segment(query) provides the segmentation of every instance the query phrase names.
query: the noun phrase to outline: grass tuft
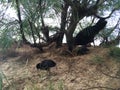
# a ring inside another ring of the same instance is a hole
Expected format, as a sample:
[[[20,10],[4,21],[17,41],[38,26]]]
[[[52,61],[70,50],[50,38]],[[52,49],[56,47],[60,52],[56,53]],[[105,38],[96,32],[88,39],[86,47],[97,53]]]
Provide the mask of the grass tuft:
[[[103,58],[101,56],[95,55],[90,61],[91,64],[98,64],[99,65],[104,63],[105,62]]]
[[[110,51],[108,52],[110,57],[116,58],[114,59],[118,62],[120,62],[120,48],[118,47],[112,47],[108,50]]]
[[[3,76],[1,72],[0,73],[0,90],[2,90],[3,84]]]

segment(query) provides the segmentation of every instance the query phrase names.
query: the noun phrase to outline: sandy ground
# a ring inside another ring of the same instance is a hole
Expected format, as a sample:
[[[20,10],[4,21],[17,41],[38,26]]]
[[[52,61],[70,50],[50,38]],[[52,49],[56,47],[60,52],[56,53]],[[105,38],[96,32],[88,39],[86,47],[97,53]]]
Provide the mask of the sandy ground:
[[[38,53],[37,49],[32,49],[28,46],[24,46],[24,47],[17,49],[16,50],[19,54],[13,57],[0,58],[0,69],[3,75],[3,90],[120,90],[120,63],[117,62],[113,59],[108,56],[108,50],[107,48],[97,47],[93,48],[93,47],[88,48],[91,50],[87,53],[89,54],[79,56],[75,55],[74,56],[68,55],[68,56],[60,54],[63,52],[59,49],[51,48],[46,48],[44,53]],[[36,64],[42,61],[44,59],[50,59],[54,60],[57,64],[56,67],[51,68],[51,72],[50,77],[46,71],[36,70]]]

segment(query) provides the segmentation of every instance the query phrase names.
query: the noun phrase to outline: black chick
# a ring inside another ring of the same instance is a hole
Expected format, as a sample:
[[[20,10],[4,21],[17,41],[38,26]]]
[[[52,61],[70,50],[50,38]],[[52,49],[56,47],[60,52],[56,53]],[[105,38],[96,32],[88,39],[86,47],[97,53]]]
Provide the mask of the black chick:
[[[50,71],[51,66],[52,67],[55,67],[56,65],[56,64],[53,60],[49,59],[47,59],[43,60],[40,64],[39,62],[36,66],[37,70],[38,69]]]

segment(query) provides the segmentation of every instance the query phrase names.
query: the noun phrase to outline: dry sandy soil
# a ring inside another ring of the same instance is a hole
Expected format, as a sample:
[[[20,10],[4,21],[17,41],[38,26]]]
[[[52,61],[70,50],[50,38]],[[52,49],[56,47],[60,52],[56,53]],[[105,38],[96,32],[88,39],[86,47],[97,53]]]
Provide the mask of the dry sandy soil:
[[[0,69],[3,75],[3,90],[120,90],[120,63],[116,62],[113,58],[109,57],[107,48],[98,47],[92,48],[94,47],[89,47],[90,51],[85,55],[80,55],[78,56],[73,54],[73,56],[71,55],[67,55],[63,54],[64,48],[59,49],[55,49],[53,45],[53,47],[46,47],[44,53],[39,53],[37,49],[32,48],[28,46],[25,45],[21,48],[17,48],[5,55],[4,54],[4,59],[1,55],[0,62]],[[50,59],[54,60],[57,64],[56,67],[51,68],[51,73],[49,77],[47,71],[36,70],[36,64],[42,61],[44,59]]]

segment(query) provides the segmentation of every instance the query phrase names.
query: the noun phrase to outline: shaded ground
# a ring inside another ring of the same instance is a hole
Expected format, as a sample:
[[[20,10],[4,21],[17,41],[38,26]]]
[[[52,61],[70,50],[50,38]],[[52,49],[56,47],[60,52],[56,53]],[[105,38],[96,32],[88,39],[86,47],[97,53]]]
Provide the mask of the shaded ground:
[[[55,49],[54,46],[49,48],[45,48],[45,52],[43,53],[38,53],[38,50],[34,49],[32,49],[28,46],[24,46],[23,48],[16,49],[17,53],[19,54],[15,56],[17,57],[6,57],[3,61],[3,58],[0,59],[2,60],[0,63],[0,68],[4,75],[3,86],[3,90],[119,90],[120,86],[120,63],[115,62],[115,60],[114,60],[108,56],[107,51],[108,53],[108,48],[96,47],[95,48],[91,47],[89,48],[90,50],[88,54],[80,56],[66,56],[61,54],[64,49]],[[50,75],[52,76],[48,76],[46,71],[37,71],[35,67],[37,63],[38,63],[42,60],[47,58],[52,59],[57,63],[57,66],[51,69],[52,74]]]

